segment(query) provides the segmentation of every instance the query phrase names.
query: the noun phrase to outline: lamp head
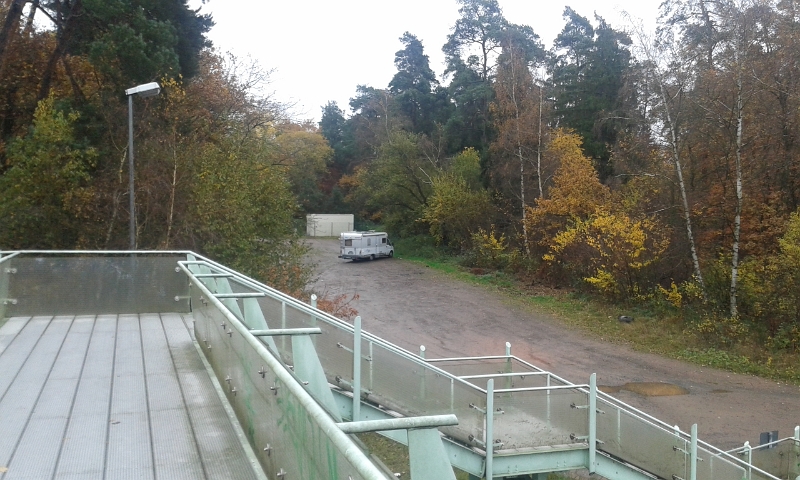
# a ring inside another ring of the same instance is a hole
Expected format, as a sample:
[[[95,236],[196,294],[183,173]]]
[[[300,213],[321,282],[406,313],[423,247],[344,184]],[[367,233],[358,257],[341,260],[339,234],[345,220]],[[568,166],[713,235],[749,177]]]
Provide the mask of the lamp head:
[[[160,92],[160,85],[156,82],[150,82],[150,83],[139,85],[125,90],[126,96],[136,95],[142,97],[149,97],[158,95]]]

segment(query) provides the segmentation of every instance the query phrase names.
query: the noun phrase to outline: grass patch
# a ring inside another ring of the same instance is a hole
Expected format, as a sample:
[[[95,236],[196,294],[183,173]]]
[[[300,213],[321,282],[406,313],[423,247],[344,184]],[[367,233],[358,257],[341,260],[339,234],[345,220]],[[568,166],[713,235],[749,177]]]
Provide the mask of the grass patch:
[[[577,293],[569,289],[555,289],[523,283],[509,273],[463,268],[458,257],[448,256],[446,252],[435,247],[430,240],[417,238],[398,242],[401,258],[423,264],[460,281],[501,293],[510,302],[532,312],[549,314],[563,324],[589,334],[593,337],[606,342],[629,345],[633,349],[679,359],[703,366],[708,366],[734,372],[800,384],[800,354],[785,351],[771,352],[747,337],[725,346],[711,338],[704,338],[691,332],[695,313],[688,310],[674,311],[652,310],[637,304],[612,304],[598,298]],[[630,324],[618,321],[620,315],[632,316],[635,320]]]

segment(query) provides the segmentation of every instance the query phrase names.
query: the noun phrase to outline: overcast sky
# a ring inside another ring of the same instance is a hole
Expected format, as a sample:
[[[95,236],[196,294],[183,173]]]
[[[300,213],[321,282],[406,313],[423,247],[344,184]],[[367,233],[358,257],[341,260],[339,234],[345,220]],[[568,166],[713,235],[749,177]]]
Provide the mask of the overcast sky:
[[[208,35],[220,52],[231,52],[239,57],[253,56],[265,69],[274,69],[271,88],[279,101],[295,103],[294,114],[298,119],[319,119],[322,106],[330,100],[336,101],[345,112],[349,114],[349,99],[354,96],[357,85],[364,84],[377,88],[385,88],[396,71],[394,64],[394,54],[403,47],[399,39],[406,30],[421,39],[431,66],[440,78],[444,70],[442,47],[451,28],[458,17],[458,6],[455,0],[397,0],[390,2],[382,0],[207,0],[203,6],[200,0],[190,0],[190,5],[212,15],[216,24]],[[498,0],[506,19],[513,23],[530,25],[548,47],[564,25],[562,14],[566,4],[593,22],[595,12],[616,28],[625,27],[620,12],[624,10],[641,19],[648,25],[653,25],[660,0],[570,0]]]

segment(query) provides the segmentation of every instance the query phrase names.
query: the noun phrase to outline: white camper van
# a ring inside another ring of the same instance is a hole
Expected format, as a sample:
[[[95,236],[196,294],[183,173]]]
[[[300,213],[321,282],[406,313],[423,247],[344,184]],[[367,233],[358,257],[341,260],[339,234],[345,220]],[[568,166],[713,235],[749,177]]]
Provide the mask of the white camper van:
[[[378,257],[393,257],[394,251],[392,244],[389,239],[387,233],[383,232],[368,231],[366,232],[343,232],[340,236],[340,253],[339,258],[356,260],[365,259],[369,259],[373,260]]]

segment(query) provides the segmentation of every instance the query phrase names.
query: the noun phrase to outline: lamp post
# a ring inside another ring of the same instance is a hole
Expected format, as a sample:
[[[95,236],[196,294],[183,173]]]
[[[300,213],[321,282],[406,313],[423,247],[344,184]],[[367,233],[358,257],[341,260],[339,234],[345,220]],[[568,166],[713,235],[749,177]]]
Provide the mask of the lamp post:
[[[135,207],[134,184],[134,160],[133,137],[133,96],[146,97],[157,96],[160,92],[160,86],[156,81],[150,83],[144,84],[125,90],[126,95],[128,98],[128,131],[129,135],[128,146],[129,168],[129,209],[130,213],[129,226],[129,232],[130,250],[136,250],[135,227]]]

